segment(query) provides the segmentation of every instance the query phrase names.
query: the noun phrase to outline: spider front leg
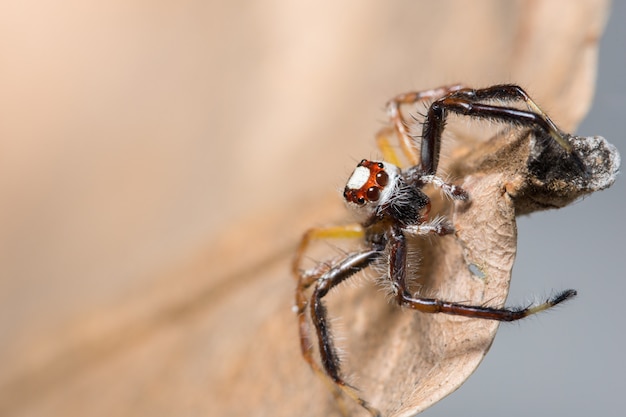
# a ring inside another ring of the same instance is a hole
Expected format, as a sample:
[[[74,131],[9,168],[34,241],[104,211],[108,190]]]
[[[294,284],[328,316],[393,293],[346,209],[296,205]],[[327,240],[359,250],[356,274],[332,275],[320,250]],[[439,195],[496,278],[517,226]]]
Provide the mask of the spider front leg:
[[[304,290],[304,286],[299,285],[296,295],[301,347],[303,356],[313,370],[329,387],[337,400],[340,400],[340,392],[343,392],[367,410],[373,417],[380,417],[380,412],[359,396],[357,391],[346,383],[343,379],[340,372],[340,361],[333,343],[328,321],[327,311],[322,299],[332,288],[368,266],[375,260],[381,256],[381,250],[367,250],[350,255],[338,264],[331,267],[320,276],[316,278],[313,293],[308,304]],[[322,367],[320,368],[313,358],[313,346],[306,316],[306,308],[309,304],[311,319],[315,328]]]
[[[499,85],[487,88],[475,90],[469,89],[460,89],[434,101],[429,107],[423,127],[421,155],[421,166],[424,174],[435,174],[438,166],[441,137],[444,129],[447,116],[449,112],[472,117],[511,123],[515,125],[529,127],[543,131],[555,140],[564,150],[570,154],[574,162],[582,173],[586,172],[585,166],[563,134],[552,121],[530,98],[521,87],[513,85]],[[490,100],[524,100],[531,111],[522,110],[510,107],[481,103]]]
[[[441,313],[466,317],[502,321],[515,321],[548,309],[575,296],[577,291],[571,289],[563,291],[551,297],[543,303],[522,308],[497,308],[468,305],[431,298],[413,297],[408,290],[406,280],[406,257],[407,253],[405,231],[416,234],[436,233],[442,235],[450,231],[440,230],[422,225],[418,225],[404,229],[398,227],[393,228],[390,237],[390,251],[389,276],[393,284],[397,301],[399,305],[408,307],[412,309],[426,313]]]
[[[571,144],[564,139],[563,134],[550,118],[520,86],[512,84],[502,84],[479,89],[469,89],[467,88],[456,91],[454,95],[464,97],[471,101],[495,100],[504,101],[524,101],[530,110],[544,120],[548,128],[548,132],[567,152],[572,152]]]

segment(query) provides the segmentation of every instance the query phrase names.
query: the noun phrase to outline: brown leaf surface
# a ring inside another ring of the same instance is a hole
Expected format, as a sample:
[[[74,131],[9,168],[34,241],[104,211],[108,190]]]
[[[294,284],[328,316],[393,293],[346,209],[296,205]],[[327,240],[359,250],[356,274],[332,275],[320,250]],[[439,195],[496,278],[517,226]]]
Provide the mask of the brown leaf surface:
[[[333,399],[300,358],[295,318],[291,312],[294,285],[288,266],[296,240],[307,227],[347,221],[337,192],[353,161],[372,154],[374,134],[383,118],[381,106],[394,93],[459,81],[474,86],[513,81],[522,84],[563,129],[571,131],[586,111],[592,97],[597,44],[605,18],[606,2],[510,2],[380,4],[304,2],[299,7],[282,4],[241,10],[239,5],[212,5],[208,10],[193,1],[157,6],[150,16],[136,3],[77,10],[69,4],[54,11],[64,25],[56,26],[44,18],[30,21],[39,29],[23,36],[19,8],[3,13],[5,30],[16,34],[4,94],[6,153],[12,157],[2,167],[3,239],[3,342],[0,348],[0,415],[182,415],[259,416],[338,415]],[[471,192],[472,204],[455,209],[453,218],[460,237],[424,241],[418,280],[423,289],[449,299],[502,304],[515,254],[515,211],[537,210],[536,190],[548,187],[547,200],[562,190],[559,207],[584,193],[606,186],[609,175],[592,186],[569,178],[556,188],[524,172],[534,141],[518,131],[497,136],[502,142],[486,142],[482,127],[469,127],[474,136],[446,141],[445,168]],[[458,387],[480,362],[496,331],[496,323],[411,313],[388,304],[380,290],[364,281],[357,287],[344,286],[329,296],[331,316],[341,318],[346,371],[368,399],[389,415],[407,415],[422,410]],[[504,144],[520,143],[506,167],[489,164],[490,149],[503,149]],[[142,84],[155,70],[160,83]],[[212,236],[206,244],[197,234]]]

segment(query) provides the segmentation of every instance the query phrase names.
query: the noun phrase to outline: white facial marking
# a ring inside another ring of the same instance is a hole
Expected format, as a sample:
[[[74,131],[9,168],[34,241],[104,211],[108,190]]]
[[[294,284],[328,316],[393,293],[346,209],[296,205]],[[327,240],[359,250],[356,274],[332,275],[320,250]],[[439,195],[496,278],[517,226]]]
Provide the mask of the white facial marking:
[[[346,186],[350,189],[359,189],[364,186],[367,182],[370,176],[370,171],[368,168],[361,166],[357,166],[352,175],[349,179]]]

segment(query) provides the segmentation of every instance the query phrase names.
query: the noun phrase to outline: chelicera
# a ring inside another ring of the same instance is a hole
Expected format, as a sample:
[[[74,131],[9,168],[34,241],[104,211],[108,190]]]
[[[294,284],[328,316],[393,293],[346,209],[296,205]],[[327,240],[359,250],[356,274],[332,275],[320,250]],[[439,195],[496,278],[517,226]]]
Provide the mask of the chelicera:
[[[543,136],[550,137],[564,149],[583,170],[584,166],[573,150],[565,135],[520,87],[515,85],[498,85],[481,89],[471,89],[457,85],[398,95],[387,103],[387,111],[403,153],[410,165],[404,169],[385,135],[379,135],[378,144],[384,157],[383,161],[361,160],[348,180],[343,193],[346,204],[355,214],[358,223],[335,227],[310,229],[302,239],[293,264],[293,272],[298,280],[295,309],[298,315],[301,347],[303,356],[315,373],[322,378],[338,397],[342,393],[353,399],[375,416],[380,416],[379,411],[365,400],[356,389],[346,383],[341,373],[340,363],[330,330],[324,298],[332,288],[375,263],[383,263],[386,267],[385,280],[389,281],[393,299],[398,305],[426,313],[442,313],[480,319],[503,321],[515,321],[550,308],[575,296],[577,291],[568,290],[557,293],[543,303],[523,308],[497,308],[423,297],[410,293],[407,281],[407,238],[426,235],[445,236],[454,234],[454,226],[444,218],[429,219],[431,201],[422,189],[429,183],[453,200],[465,201],[471,198],[463,188],[445,181],[437,175],[441,139],[447,115],[453,113],[479,119],[488,119],[533,129]],[[340,260],[321,264],[309,270],[302,270],[301,264],[310,242],[315,239],[361,238],[366,249],[347,254]],[[419,154],[416,141],[408,132],[400,106],[423,101],[431,101],[424,120]],[[313,333],[317,341],[320,363],[314,359]],[[503,105],[514,102],[523,102],[527,109]],[[312,333],[307,314],[314,328]]]

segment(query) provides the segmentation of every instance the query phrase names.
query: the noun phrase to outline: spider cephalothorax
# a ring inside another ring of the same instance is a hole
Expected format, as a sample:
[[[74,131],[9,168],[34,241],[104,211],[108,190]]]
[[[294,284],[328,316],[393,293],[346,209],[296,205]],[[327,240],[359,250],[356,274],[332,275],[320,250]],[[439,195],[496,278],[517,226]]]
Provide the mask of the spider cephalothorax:
[[[463,188],[445,181],[436,175],[438,166],[441,137],[448,114],[452,113],[528,127],[555,141],[584,172],[584,167],[564,135],[519,86],[511,85],[499,85],[477,90],[454,86],[400,95],[387,103],[387,110],[405,157],[411,164],[402,169],[396,155],[383,134],[377,139],[386,161],[361,160],[349,178],[343,193],[347,206],[356,214],[357,224],[327,228],[315,228],[308,231],[303,238],[294,261],[293,271],[298,280],[296,295],[296,310],[299,322],[302,354],[313,370],[334,389],[336,395],[343,393],[355,400],[376,417],[381,413],[364,400],[357,391],[346,383],[341,375],[339,359],[331,337],[326,310],[323,299],[330,290],[359,271],[375,264],[385,264],[387,273],[383,279],[389,281],[392,295],[398,305],[426,313],[442,313],[489,320],[514,321],[547,309],[576,295],[574,289],[560,292],[543,303],[524,308],[498,308],[472,305],[413,295],[408,288],[407,273],[407,238],[428,235],[444,236],[454,234],[454,226],[443,218],[429,219],[430,199],[423,191],[424,185],[431,184],[451,199],[464,201],[470,198]],[[365,249],[345,255],[343,259],[307,270],[301,270],[301,262],[310,242],[316,238],[361,238]],[[419,155],[414,137],[408,134],[399,106],[425,100],[432,101],[425,116]],[[307,313],[314,327],[321,367],[314,358],[314,351]],[[494,104],[503,101],[524,101],[528,110]],[[312,294],[307,296],[306,291],[312,287]]]
[[[392,219],[404,225],[419,223],[420,213],[429,207],[430,201],[427,195],[421,191],[423,184],[418,184],[417,178],[408,178],[405,172],[391,163],[365,160],[364,158],[357,166],[348,181],[343,194],[347,205],[364,224],[372,224],[385,218]]]

